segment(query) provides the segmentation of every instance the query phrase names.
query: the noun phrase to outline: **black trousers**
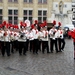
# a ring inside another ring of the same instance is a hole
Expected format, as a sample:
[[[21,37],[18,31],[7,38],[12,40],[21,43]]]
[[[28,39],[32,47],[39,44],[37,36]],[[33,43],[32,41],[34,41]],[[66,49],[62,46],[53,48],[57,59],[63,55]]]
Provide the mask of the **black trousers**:
[[[18,41],[19,40],[15,40],[14,43],[14,47],[16,50],[17,52],[19,47]]]
[[[27,39],[26,44],[26,49],[28,52],[29,46],[29,39]]]
[[[58,38],[58,41],[59,51],[61,51],[61,48],[63,50],[65,46],[65,40],[60,38]]]
[[[38,39],[34,39],[33,44],[34,45],[33,48],[33,53],[38,53],[38,46],[39,40]]]
[[[23,54],[26,54],[26,50],[27,52],[26,47],[26,42],[20,42],[19,40],[19,52],[20,56],[23,52]]]
[[[31,40],[30,41],[30,52],[33,51],[34,46],[33,42],[35,41]]]
[[[10,42],[2,42],[2,54],[4,57],[6,51],[8,57],[9,55],[10,57]]]
[[[11,41],[10,44],[11,44],[11,48],[10,49],[13,54],[14,52],[14,41]]]
[[[48,41],[42,41],[42,53],[44,53],[46,48],[47,48],[47,53],[49,53],[49,48]]]
[[[39,40],[38,48],[41,52],[42,41],[43,40]]]
[[[58,47],[57,42],[57,38],[55,39],[50,38],[50,48],[51,52],[53,52],[53,48],[55,44],[55,49],[57,53],[58,51]]]

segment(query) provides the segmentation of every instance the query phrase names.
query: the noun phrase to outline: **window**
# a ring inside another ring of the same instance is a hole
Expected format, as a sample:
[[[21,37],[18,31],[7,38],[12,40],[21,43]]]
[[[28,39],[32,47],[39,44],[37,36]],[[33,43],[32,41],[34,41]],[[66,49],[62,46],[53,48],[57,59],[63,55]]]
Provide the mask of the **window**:
[[[10,9],[9,11],[8,9],[8,22],[12,24],[18,24],[18,10],[14,10]]]
[[[39,17],[40,16],[42,15],[42,11],[40,9],[38,12]]]
[[[8,2],[18,2],[18,0],[8,0]]]
[[[58,7],[57,3],[56,6],[57,7]]]
[[[26,19],[30,20],[31,24],[32,22],[32,17],[33,19],[32,14],[33,11],[31,10],[24,10],[23,13],[23,17],[24,15],[23,20],[24,22]]]
[[[2,24],[3,16],[2,12],[3,13],[2,9],[0,9],[0,10],[0,24]]]
[[[45,10],[38,10],[38,21],[41,22],[46,21],[47,17],[47,11]]]
[[[33,0],[24,0],[24,2],[28,3],[32,3]]]
[[[65,3],[64,7],[66,8],[67,6]]]
[[[38,3],[42,3],[46,4],[47,2],[47,0],[38,0]]]
[[[1,0],[0,0],[1,3],[3,1]]]

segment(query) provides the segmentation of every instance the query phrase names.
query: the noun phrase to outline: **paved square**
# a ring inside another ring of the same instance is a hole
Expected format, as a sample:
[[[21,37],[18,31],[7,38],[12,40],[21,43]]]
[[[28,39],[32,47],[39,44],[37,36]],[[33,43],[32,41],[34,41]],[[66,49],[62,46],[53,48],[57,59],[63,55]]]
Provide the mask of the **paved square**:
[[[65,52],[61,52],[57,53],[56,52],[48,54],[47,53],[43,54],[42,54],[40,51],[38,55],[36,54],[34,55],[28,51],[27,54],[27,56],[21,55],[23,56],[19,56],[18,52],[16,52],[9,57],[5,56],[6,57],[2,57],[0,54],[0,75],[75,75],[75,67],[74,69],[75,65],[75,60],[73,58],[73,50],[74,52],[73,48],[73,44],[72,40],[66,39],[66,45],[64,51]]]

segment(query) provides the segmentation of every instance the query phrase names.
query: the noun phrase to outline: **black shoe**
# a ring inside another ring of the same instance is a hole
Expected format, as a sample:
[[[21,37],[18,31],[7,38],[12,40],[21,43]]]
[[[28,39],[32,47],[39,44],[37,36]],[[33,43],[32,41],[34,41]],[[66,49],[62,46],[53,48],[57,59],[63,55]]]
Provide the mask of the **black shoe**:
[[[51,52],[46,52],[49,53]]]
[[[63,52],[61,50],[58,52]]]
[[[23,54],[19,53],[20,56]]]
[[[10,54],[6,55],[9,56],[10,56]]]
[[[57,54],[59,51],[56,51]]]
[[[13,53],[15,52],[10,52]]]
[[[22,54],[26,56],[26,53]]]
[[[3,57],[5,56],[3,55],[2,55]]]
[[[38,52],[35,53],[38,54]]]
[[[50,52],[53,53],[53,51]]]
[[[42,52],[43,54],[45,53],[43,52]]]
[[[35,54],[35,52],[32,53]]]
[[[61,48],[62,52],[63,51],[65,50]]]

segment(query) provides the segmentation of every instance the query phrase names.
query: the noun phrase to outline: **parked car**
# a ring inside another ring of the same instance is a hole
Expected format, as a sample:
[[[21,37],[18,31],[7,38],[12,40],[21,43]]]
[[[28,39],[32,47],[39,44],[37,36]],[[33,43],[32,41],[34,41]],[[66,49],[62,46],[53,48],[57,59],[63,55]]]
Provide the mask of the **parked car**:
[[[63,27],[65,28],[69,28],[69,30],[70,30],[74,29],[74,25],[72,24],[67,24]]]
[[[64,27],[64,37],[67,38],[65,37],[70,38],[72,38],[68,35],[68,31],[69,31],[74,29],[74,25],[70,24],[66,24]]]

